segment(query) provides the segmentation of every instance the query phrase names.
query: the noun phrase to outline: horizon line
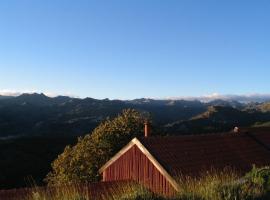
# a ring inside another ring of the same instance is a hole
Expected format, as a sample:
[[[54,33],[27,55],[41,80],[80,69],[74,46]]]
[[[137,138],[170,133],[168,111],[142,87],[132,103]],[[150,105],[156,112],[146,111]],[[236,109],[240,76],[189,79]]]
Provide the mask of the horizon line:
[[[91,98],[99,100],[110,99],[108,100],[113,100],[130,101],[139,99],[154,100],[173,100],[171,101],[186,100],[193,101],[197,100],[203,102],[207,102],[215,100],[237,101],[240,102],[260,102],[268,100],[270,100],[270,93],[258,93],[236,94],[225,94],[213,93],[208,95],[192,96],[180,96],[158,97],[140,97],[131,99],[117,98],[97,98],[88,96],[82,97],[66,92],[68,93],[59,94],[61,93],[48,92],[32,90],[18,91],[14,90],[10,90],[4,89],[5,90],[0,90],[0,96],[4,96],[17,97],[24,94],[43,94],[48,97],[52,98],[62,96],[66,96],[71,98],[75,98],[82,99]]]

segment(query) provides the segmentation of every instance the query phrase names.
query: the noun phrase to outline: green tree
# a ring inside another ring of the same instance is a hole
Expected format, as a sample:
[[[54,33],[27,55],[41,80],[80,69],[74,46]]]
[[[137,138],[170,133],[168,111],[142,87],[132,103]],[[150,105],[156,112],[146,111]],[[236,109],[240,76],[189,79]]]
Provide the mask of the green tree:
[[[139,136],[143,134],[143,125],[145,120],[145,116],[136,110],[128,109],[123,111],[120,115],[113,119],[108,119],[100,124],[92,133],[78,139],[78,143],[74,147],[67,146],[64,151],[52,164],[52,171],[47,176],[46,181],[50,184],[57,184],[77,182],[90,182],[99,180],[98,169],[134,137]]]

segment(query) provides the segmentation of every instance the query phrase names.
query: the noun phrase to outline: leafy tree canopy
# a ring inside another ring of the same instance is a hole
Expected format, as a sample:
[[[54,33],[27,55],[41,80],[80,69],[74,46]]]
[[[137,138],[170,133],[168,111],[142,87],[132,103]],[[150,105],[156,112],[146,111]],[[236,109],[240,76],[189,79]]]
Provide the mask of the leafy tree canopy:
[[[46,181],[50,184],[57,184],[77,182],[90,182],[99,180],[98,169],[134,137],[142,135],[143,131],[143,125],[145,120],[145,116],[136,110],[128,109],[123,111],[120,115],[113,119],[108,119],[102,123],[90,134],[78,139],[78,143],[74,147],[67,146],[64,151],[52,164],[52,171],[47,176]]]

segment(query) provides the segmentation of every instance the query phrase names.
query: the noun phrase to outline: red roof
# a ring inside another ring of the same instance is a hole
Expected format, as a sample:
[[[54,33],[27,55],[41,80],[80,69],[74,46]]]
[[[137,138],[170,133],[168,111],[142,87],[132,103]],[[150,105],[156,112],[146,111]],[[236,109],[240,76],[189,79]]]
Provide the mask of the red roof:
[[[201,171],[213,169],[223,169],[226,167],[230,167],[239,171],[244,172],[249,171],[253,164],[257,166],[263,166],[270,165],[270,132],[261,132],[255,133],[242,132],[238,133],[229,133],[217,134],[199,135],[167,137],[152,137],[139,139],[140,141],[156,159],[173,177],[181,174],[188,175],[198,175]]]

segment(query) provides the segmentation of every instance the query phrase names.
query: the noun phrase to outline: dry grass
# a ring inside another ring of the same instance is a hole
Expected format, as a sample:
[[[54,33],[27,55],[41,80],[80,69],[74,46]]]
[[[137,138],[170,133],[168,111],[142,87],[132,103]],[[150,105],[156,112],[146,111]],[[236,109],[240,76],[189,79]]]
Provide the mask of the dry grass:
[[[181,190],[173,200],[270,200],[270,168],[255,168],[244,177],[239,176],[234,170],[227,169],[222,171],[216,171],[214,170],[206,172],[195,178],[183,176],[179,176],[178,180]],[[34,187],[30,189],[22,190],[15,190],[11,193],[6,193],[6,197],[4,193],[0,191],[0,199],[7,200],[95,200],[154,200],[161,199],[165,200],[166,198],[155,195],[147,190],[143,187],[137,184],[129,182],[108,183],[87,184],[63,185],[59,187]]]
[[[82,184],[64,185],[56,187],[34,187],[26,189],[13,190],[9,191],[0,191],[0,199],[3,200],[118,200],[141,199],[156,199],[156,196],[147,190],[143,187],[137,184],[130,182],[120,182],[118,183],[106,183],[86,184]]]
[[[178,195],[180,199],[185,197],[185,198],[189,197],[191,199],[200,199],[219,200],[220,198],[218,193],[217,190],[222,186],[234,183],[237,179],[238,181],[240,177],[237,172],[231,169],[225,169],[221,171],[212,170],[201,174],[196,178],[193,178],[180,175],[178,178],[178,182],[180,186],[181,189]]]

